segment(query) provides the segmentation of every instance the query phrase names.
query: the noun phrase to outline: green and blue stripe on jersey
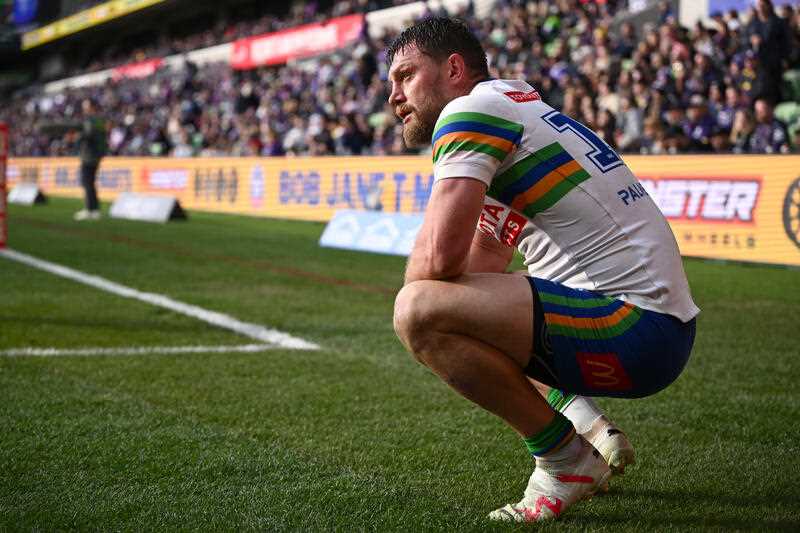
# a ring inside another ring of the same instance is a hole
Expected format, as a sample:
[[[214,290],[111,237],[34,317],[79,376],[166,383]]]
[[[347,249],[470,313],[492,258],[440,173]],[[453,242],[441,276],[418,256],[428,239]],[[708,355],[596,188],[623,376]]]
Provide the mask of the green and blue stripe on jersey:
[[[475,112],[457,112],[440,119],[436,124],[432,140],[433,148],[433,162],[436,163],[443,155],[456,151],[463,151],[487,154],[501,162],[522,142],[523,125],[496,116]]]
[[[530,218],[554,205],[569,192],[591,176],[559,143],[554,142],[516,162],[509,168],[494,178],[487,193],[491,197],[523,213]]]

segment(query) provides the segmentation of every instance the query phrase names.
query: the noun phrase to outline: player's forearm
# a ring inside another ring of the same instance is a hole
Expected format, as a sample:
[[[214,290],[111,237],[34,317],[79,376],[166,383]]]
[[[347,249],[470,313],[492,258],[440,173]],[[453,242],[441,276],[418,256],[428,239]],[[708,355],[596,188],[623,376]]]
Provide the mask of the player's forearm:
[[[450,178],[436,183],[432,192],[423,223],[418,235],[408,262],[405,279],[406,284],[420,280],[444,280],[456,277],[465,272],[476,225],[483,203],[486,185],[480,181],[469,178]]]
[[[456,277],[467,271],[467,257],[458,257],[452,254],[437,252],[423,248],[417,248],[412,252],[407,265],[405,276],[405,284],[420,280],[443,280]]]

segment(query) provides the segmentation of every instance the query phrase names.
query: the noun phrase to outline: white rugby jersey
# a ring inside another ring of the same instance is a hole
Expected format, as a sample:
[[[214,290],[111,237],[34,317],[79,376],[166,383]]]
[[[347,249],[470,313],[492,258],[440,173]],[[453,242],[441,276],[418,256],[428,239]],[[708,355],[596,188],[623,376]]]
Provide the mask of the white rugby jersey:
[[[432,141],[435,181],[455,177],[475,178],[485,183],[489,189],[477,228],[510,246],[516,246],[523,255],[530,274],[577,288],[589,289],[627,301],[642,308],[672,315],[686,322],[699,312],[692,299],[675,238],[665,218],[621,158],[589,128],[555,110],[540,99],[538,93],[525,82],[513,80],[491,80],[477,84],[470,94],[451,101],[443,110],[436,124]]]

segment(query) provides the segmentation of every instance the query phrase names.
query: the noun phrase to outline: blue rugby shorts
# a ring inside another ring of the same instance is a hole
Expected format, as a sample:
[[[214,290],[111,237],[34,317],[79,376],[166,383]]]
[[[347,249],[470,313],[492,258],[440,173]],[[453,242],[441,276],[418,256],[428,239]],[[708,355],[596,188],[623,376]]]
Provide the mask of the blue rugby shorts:
[[[533,291],[534,309],[534,335],[533,356],[525,370],[527,375],[550,386],[566,392],[588,396],[604,396],[633,398],[651,395],[661,390],[677,379],[687,363],[695,337],[696,322],[694,318],[685,324],[673,316],[643,309],[629,303],[592,291],[572,288],[540,278],[527,277]]]

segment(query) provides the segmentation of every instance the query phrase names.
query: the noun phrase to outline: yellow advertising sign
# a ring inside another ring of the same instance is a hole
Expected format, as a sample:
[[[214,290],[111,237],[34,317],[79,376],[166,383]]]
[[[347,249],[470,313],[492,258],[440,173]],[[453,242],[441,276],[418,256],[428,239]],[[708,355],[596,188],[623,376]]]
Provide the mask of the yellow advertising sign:
[[[113,199],[121,192],[137,192],[174,195],[185,208],[281,218],[328,221],[336,210],[376,208],[391,212],[421,212],[426,207],[433,181],[430,160],[420,157],[374,158],[325,157],[321,158],[218,158],[196,159],[161,158],[108,158],[103,159],[98,175],[98,193],[102,199]],[[36,182],[43,191],[54,194],[78,197],[82,195],[79,176],[79,160],[72,158],[15,158],[10,161],[9,176],[11,180]]]
[[[674,156],[658,157],[636,156],[624,157],[626,161],[668,219],[683,255],[689,256],[792,265],[800,266],[800,156],[773,156],[739,155],[735,156]]]
[[[66,36],[113,19],[161,2],[165,0],[112,0],[74,14],[32,31],[27,32],[22,35],[22,50],[26,50]]]
[[[167,158],[108,158],[103,159],[98,176],[98,189],[101,199],[110,200],[121,192],[175,195],[184,208],[280,218],[328,221],[338,209],[379,209],[385,212],[424,212],[433,183],[431,163],[428,157],[225,158],[189,159]],[[672,226],[683,255],[800,266],[800,156],[626,156],[625,160],[642,182],[643,191],[654,199]],[[80,197],[79,162],[73,158],[15,158],[9,160],[9,182],[32,181],[49,194]]]

